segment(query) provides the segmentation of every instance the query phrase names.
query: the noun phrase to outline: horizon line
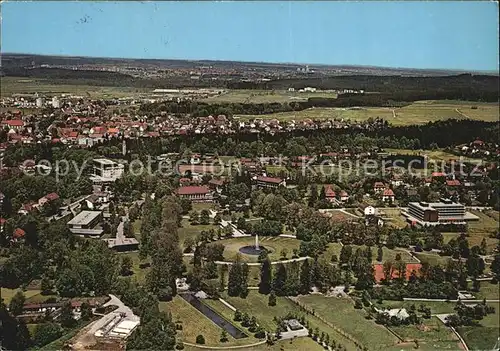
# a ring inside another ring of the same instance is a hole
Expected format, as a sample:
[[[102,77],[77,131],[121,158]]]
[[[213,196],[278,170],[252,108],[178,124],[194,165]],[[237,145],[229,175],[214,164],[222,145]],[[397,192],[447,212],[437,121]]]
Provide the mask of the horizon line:
[[[0,52],[0,69],[1,67],[2,56],[9,55],[22,55],[45,56],[49,56],[73,58],[107,59],[138,60],[174,61],[199,62],[228,62],[252,64],[265,64],[288,65],[305,65],[314,66],[337,67],[352,67],[369,68],[388,69],[404,71],[405,70],[428,71],[443,71],[469,73],[486,73],[498,75],[500,74],[500,69],[496,70],[475,70],[459,68],[426,68],[404,67],[378,66],[366,64],[367,65],[339,64],[313,63],[289,62],[252,61],[247,61],[224,59],[197,59],[175,58],[155,58],[133,57],[103,56],[92,56],[63,54],[42,54],[38,53]]]

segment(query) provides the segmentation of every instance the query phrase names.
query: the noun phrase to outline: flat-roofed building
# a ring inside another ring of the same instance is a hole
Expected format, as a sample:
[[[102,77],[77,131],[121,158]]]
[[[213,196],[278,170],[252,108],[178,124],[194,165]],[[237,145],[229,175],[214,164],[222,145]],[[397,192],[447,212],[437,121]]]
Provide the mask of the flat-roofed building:
[[[88,236],[93,236],[97,237],[102,235],[104,229],[100,228],[96,228],[97,224],[102,220],[102,211],[82,211],[67,223],[71,232],[74,234]]]
[[[453,202],[452,200],[443,198],[440,202],[410,202],[408,206],[408,210],[405,214],[410,221],[416,222],[422,225],[455,224],[464,224],[468,221],[478,219],[478,217],[465,211],[465,206],[459,203]]]
[[[123,175],[124,171],[124,165],[116,162],[112,160],[103,158],[93,159],[93,175],[91,178],[95,183],[99,183],[114,182]]]

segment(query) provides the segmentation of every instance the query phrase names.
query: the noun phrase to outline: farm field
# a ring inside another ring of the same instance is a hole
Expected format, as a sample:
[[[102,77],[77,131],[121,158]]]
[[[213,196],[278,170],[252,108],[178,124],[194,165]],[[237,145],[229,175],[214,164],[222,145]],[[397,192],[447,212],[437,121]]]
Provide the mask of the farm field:
[[[174,322],[182,324],[182,331],[177,332],[179,339],[185,342],[195,343],[197,335],[203,335],[205,339],[206,345],[216,345],[220,344],[220,337],[222,329],[186,301],[179,296],[176,296],[172,301],[166,302],[160,302],[160,311],[168,311],[172,314],[172,318]],[[257,342],[257,339],[250,335],[249,337],[240,339],[238,340],[228,335],[229,341],[224,344],[231,345],[238,345],[251,344]]]
[[[284,248],[287,252],[286,259],[291,259],[293,255],[293,250],[296,249],[298,250],[300,245],[300,240],[292,238],[274,237],[259,237],[259,245],[264,247],[269,250],[269,257],[271,261],[279,261],[282,257],[281,252]],[[239,249],[244,246],[255,244],[255,237],[241,237],[237,238],[225,239],[217,241],[218,244],[222,244],[225,246],[224,255],[225,260],[231,261],[235,261],[238,254],[240,254],[242,261],[249,262],[258,262],[258,255],[248,255],[239,252]]]
[[[392,330],[408,342],[412,342],[417,339],[419,343],[419,349],[430,350],[455,350],[460,347],[460,343],[456,335],[436,317],[432,317],[429,319],[423,319],[421,325],[413,325],[393,327],[389,328]]]
[[[0,91],[2,96],[8,96],[14,94],[32,94],[36,92],[40,93],[55,94],[72,94],[84,96],[89,96],[93,98],[118,97],[136,96],[142,94],[151,93],[151,90],[128,87],[93,86],[89,85],[80,85],[58,84],[52,83],[51,80],[35,78],[36,79],[19,77],[2,77]]]
[[[267,119],[290,120],[317,119],[334,118],[347,120],[364,121],[370,118],[384,118],[394,125],[400,125],[423,124],[433,121],[451,119],[449,118],[462,119],[469,118],[477,120],[492,121],[490,122],[498,121],[499,116],[498,111],[498,104],[481,103],[471,104],[472,103],[458,102],[420,101],[401,108],[387,108],[379,107],[357,108],[312,108],[301,111],[297,111],[283,112],[265,115],[238,115],[237,117],[247,119],[262,118]],[[477,106],[477,109],[471,109],[472,106]]]
[[[230,297],[225,293],[221,297],[242,312],[246,312],[253,316],[255,316],[259,324],[263,326],[267,330],[274,331],[277,326],[273,319],[276,316],[283,316],[290,312],[301,314],[299,307],[295,303],[284,297],[277,297],[277,302],[276,306],[268,306],[268,296],[259,294],[256,290],[251,290],[245,300],[238,297]],[[347,350],[356,350],[355,345],[348,339],[316,317],[311,315],[304,315],[309,322],[311,327],[316,328],[328,334],[334,339],[345,346]]]
[[[326,297],[319,295],[308,295],[299,297],[299,301],[303,304],[315,310],[317,314],[329,322],[337,326],[358,340],[363,344],[374,350],[382,350],[396,344],[398,340],[395,336],[388,331],[385,327],[377,325],[373,320],[367,320],[363,311],[354,309],[354,303],[349,299],[344,298]]]
[[[495,307],[495,313],[487,316],[479,322],[481,326],[475,327],[461,327],[457,328],[459,333],[464,339],[470,350],[491,350],[500,336],[500,310],[499,312],[500,305],[499,303],[489,304]]]
[[[253,104],[278,102],[278,103],[298,101],[305,101],[309,98],[315,97],[334,98],[338,97],[336,93],[322,92],[290,92],[287,90],[230,90],[225,93],[212,97],[201,100],[204,102],[211,103],[253,103]]]

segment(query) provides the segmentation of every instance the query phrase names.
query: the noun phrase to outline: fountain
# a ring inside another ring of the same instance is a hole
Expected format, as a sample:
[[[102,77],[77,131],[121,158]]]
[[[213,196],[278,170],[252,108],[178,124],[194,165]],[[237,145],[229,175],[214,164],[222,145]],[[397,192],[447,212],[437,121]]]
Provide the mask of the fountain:
[[[264,247],[259,245],[258,236],[259,235],[255,235],[255,244],[253,245],[248,245],[240,248],[239,251],[242,253],[250,255],[258,255],[264,251],[269,251]]]

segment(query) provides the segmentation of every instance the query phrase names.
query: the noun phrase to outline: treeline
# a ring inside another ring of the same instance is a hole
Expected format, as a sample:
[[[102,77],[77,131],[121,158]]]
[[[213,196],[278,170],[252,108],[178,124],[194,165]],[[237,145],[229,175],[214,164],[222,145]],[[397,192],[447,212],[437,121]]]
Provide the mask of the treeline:
[[[468,100],[482,99],[486,101],[498,101],[498,76],[463,74],[461,75],[421,77],[385,76],[363,75],[349,75],[324,78],[304,78],[282,79],[259,83],[247,82],[234,82],[228,83],[228,87],[234,89],[258,89],[275,90],[292,88],[301,89],[309,86],[321,89],[349,89],[394,94],[401,97],[406,95],[439,96],[455,96],[454,99],[464,96]],[[491,97],[494,100],[486,100]]]

